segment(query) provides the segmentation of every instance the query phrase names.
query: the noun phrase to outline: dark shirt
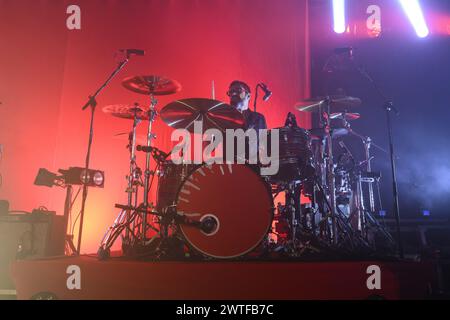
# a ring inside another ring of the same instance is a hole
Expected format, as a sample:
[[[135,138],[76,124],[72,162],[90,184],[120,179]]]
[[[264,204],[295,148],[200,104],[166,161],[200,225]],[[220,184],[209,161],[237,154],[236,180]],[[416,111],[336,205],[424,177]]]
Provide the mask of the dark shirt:
[[[243,114],[245,121],[245,125],[244,130],[251,129],[259,130],[263,129],[267,129],[267,126],[265,116],[260,113],[252,111],[249,109],[245,110],[244,110],[242,114]]]

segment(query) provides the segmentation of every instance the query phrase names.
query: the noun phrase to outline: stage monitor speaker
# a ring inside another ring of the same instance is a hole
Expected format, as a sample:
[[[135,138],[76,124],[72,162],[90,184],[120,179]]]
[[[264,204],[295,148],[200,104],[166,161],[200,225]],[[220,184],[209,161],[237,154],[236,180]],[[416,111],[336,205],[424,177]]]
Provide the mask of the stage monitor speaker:
[[[3,215],[4,215],[8,214],[9,210],[9,202],[5,200],[0,200],[0,216]]]
[[[29,259],[40,258],[48,256],[59,256],[64,255],[65,241],[65,233],[63,216],[58,216],[53,212],[36,210],[29,214],[14,214],[0,215],[0,290],[9,290],[14,289],[14,285],[10,275],[10,264],[17,259]]]

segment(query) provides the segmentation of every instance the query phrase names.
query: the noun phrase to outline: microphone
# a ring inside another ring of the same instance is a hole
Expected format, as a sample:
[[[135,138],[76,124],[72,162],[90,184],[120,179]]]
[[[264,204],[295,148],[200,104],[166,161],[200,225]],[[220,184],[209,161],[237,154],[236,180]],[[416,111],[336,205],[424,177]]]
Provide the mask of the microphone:
[[[121,52],[125,52],[128,59],[131,55],[143,56],[145,55],[145,51],[140,49],[120,49]]]
[[[268,88],[266,84],[262,83],[259,84],[260,87],[264,92],[265,93],[263,97],[263,101],[266,102],[269,100],[272,94],[272,93]]]
[[[138,150],[136,151],[141,151],[147,153],[152,153],[156,159],[157,158],[159,160],[164,161],[169,155],[166,153],[155,147],[147,146],[137,145],[136,149]]]
[[[207,234],[211,234],[212,233],[217,229],[218,223],[216,219],[212,217],[208,217],[201,221],[199,226],[200,230]]]
[[[151,152],[155,149],[154,148],[150,146],[151,147],[146,146],[138,145],[136,147],[137,151],[150,152]]]

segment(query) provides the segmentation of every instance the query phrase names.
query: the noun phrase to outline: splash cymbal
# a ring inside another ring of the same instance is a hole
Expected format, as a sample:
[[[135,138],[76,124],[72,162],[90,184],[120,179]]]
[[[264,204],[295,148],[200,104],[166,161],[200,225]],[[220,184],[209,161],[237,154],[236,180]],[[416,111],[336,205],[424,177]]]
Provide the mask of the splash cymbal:
[[[180,83],[175,80],[167,78],[162,76],[152,75],[143,75],[141,76],[133,76],[123,79],[122,84],[125,88],[129,90],[140,94],[149,95],[168,95],[176,93],[180,91],[182,87]]]
[[[137,104],[132,105],[122,104],[117,104],[115,105],[110,105],[103,107],[102,111],[107,114],[109,114],[115,117],[126,119],[130,119],[132,120],[136,117],[142,120],[149,120],[149,109],[142,107]]]

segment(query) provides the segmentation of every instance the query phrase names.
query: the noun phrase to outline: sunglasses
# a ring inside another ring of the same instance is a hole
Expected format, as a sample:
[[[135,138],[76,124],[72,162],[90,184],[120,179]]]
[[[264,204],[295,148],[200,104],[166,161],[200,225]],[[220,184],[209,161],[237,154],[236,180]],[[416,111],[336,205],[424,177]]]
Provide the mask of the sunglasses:
[[[246,90],[242,88],[233,88],[228,91],[227,90],[227,94],[230,98],[231,97],[235,95],[239,95],[244,92],[246,92]]]

